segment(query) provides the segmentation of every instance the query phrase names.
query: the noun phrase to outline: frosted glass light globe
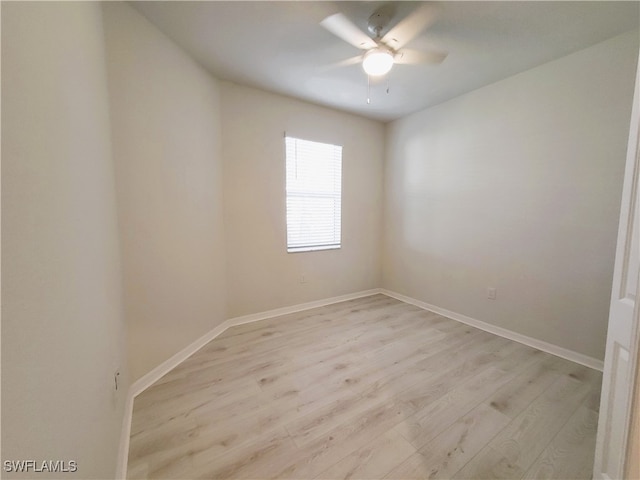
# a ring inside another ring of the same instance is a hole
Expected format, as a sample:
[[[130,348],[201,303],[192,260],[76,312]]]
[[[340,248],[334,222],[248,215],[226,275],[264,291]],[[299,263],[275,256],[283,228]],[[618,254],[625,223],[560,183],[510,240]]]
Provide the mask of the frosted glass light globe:
[[[389,72],[393,66],[394,60],[393,55],[387,50],[380,48],[376,48],[365,53],[362,65],[365,72],[371,76],[380,76]]]

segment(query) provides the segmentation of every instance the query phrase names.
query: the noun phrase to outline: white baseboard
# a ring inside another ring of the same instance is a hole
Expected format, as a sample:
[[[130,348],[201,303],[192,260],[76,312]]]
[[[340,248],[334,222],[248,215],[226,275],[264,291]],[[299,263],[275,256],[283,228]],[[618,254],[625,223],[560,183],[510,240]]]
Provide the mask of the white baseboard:
[[[588,367],[596,370],[603,371],[604,362],[594,358],[559,346],[500,327],[454,312],[445,309],[395,292],[384,289],[380,289],[381,293],[401,301],[438,314],[485,331],[523,344],[565,359]]]
[[[351,300],[369,296],[382,293],[382,289],[377,288],[329,298],[271,310],[254,314],[231,318],[227,322],[231,322],[231,326],[234,326],[257,321],[298,312],[337,303]]]
[[[117,479],[126,479],[130,431],[134,398],[152,385],[168,372],[180,364],[230,327],[267,319],[346,301],[383,293],[380,288],[358,292],[276,309],[258,313],[228,319],[171,357],[137,380],[129,387],[126,401],[116,474]]]

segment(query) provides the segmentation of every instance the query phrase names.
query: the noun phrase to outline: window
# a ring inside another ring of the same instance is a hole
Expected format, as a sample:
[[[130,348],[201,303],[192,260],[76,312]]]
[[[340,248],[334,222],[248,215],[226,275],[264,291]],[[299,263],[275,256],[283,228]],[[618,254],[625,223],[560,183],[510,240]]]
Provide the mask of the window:
[[[285,140],[286,148],[286,208],[287,230],[287,252],[293,252],[333,249],[341,248],[341,179],[342,147],[338,146],[299,139],[286,136]]]

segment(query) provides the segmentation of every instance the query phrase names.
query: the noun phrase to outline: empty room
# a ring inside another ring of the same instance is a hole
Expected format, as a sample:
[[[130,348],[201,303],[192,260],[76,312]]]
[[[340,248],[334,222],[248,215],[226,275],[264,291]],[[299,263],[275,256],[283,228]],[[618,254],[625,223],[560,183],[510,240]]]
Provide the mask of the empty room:
[[[2,200],[1,436],[2,478],[109,479],[607,479],[640,478],[640,318],[636,304],[640,258],[639,157],[640,98],[639,85],[640,3],[634,1],[496,2],[261,1],[1,2],[1,179]]]

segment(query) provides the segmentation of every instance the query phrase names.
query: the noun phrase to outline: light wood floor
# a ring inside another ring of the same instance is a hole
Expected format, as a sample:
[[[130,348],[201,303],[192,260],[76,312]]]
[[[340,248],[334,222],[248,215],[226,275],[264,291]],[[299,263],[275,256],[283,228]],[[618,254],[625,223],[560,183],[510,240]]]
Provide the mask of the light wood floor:
[[[137,397],[134,404],[128,470],[129,478],[254,478],[303,479],[524,478],[591,479],[601,379],[601,373],[381,295],[375,295],[229,329]]]

